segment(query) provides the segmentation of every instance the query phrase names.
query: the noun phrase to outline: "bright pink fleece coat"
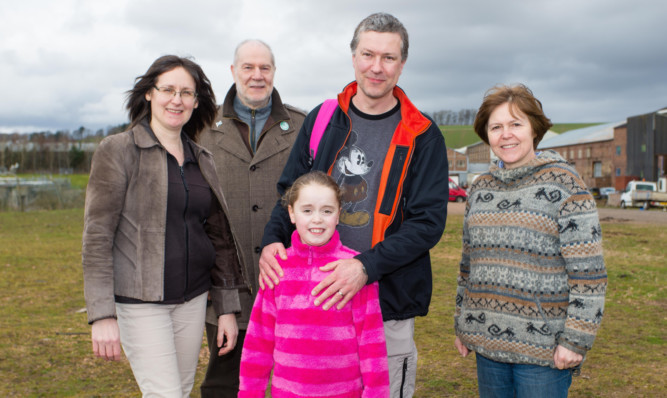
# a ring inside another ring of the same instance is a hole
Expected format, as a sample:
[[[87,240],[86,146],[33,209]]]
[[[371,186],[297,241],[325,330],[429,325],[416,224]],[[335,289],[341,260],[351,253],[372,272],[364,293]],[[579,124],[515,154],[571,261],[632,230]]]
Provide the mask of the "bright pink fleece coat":
[[[240,372],[240,388],[239,397],[264,397],[272,367],[273,371],[271,397],[389,397],[389,383],[386,345],[379,302],[377,282],[364,286],[342,310],[332,308],[327,311],[315,306],[311,290],[328,275],[317,268],[337,259],[351,258],[358,253],[342,245],[337,231],[325,246],[315,247],[302,244],[296,230],[292,236],[292,246],[287,250],[288,260],[278,260],[285,274],[276,288],[260,290],[254,304],[243,348]]]

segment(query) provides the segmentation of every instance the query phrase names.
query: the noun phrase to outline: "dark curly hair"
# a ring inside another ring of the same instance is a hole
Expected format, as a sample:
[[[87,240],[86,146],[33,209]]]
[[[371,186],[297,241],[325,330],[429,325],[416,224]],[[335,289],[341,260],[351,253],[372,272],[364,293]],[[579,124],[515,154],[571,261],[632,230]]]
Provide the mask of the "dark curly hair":
[[[195,88],[197,95],[198,107],[194,109],[189,121],[183,126],[183,131],[195,142],[199,133],[214,121],[216,110],[216,102],[211,83],[200,66],[191,59],[172,55],[165,55],[155,60],[145,74],[136,78],[134,87],[127,92],[126,108],[130,117],[131,127],[142,121],[146,117],[151,118],[151,109],[150,102],[145,99],[146,93],[154,88],[159,76],[178,67],[182,67],[191,75],[195,82]]]

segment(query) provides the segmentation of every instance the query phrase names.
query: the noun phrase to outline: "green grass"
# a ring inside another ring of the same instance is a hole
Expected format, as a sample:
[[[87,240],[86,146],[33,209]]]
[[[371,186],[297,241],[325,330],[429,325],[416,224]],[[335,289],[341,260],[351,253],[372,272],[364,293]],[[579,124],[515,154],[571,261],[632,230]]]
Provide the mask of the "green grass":
[[[72,188],[78,188],[85,189],[87,185],[89,176],[88,174],[51,174],[47,175],[41,174],[18,174],[17,177],[22,178],[37,178],[46,177],[50,179],[62,179],[60,178],[68,179]]]
[[[472,125],[466,125],[462,126],[458,125],[453,125],[451,126],[439,126],[444,136],[447,147],[455,149],[467,146],[480,141],[480,139],[474,131]],[[550,129],[557,133],[561,133],[572,130],[591,126],[601,124],[599,123],[560,123],[555,125]]]
[[[561,133],[572,130],[588,127],[598,125],[603,123],[557,123],[559,124],[554,124],[550,130],[560,134]]]
[[[456,149],[467,146],[476,142],[480,141],[480,139],[474,131],[471,125],[454,125],[450,126],[439,126],[445,139],[445,142],[448,148]]]
[[[44,212],[0,213],[0,373],[0,397],[139,396],[128,361],[106,362],[93,357],[85,312],[79,312],[84,306],[80,251],[83,213],[81,209]],[[667,300],[666,233],[664,225],[603,224],[604,245],[609,277],[605,316],[595,344],[582,370],[582,376],[574,379],[570,397],[658,397],[667,395],[667,350],[665,340],[667,336]],[[432,252],[433,261],[434,291],[429,315],[416,321],[416,337],[419,353],[419,365],[416,397],[473,397],[477,395],[474,357],[461,358],[453,346],[453,315],[456,277],[460,255],[462,215],[448,217],[447,228],[440,242]],[[204,345],[192,396],[198,397],[206,361],[206,350]]]
[[[89,175],[87,174],[72,174],[70,175],[63,175],[60,177],[68,178],[70,181],[71,186],[74,188],[80,188],[85,189],[87,185],[89,177]]]

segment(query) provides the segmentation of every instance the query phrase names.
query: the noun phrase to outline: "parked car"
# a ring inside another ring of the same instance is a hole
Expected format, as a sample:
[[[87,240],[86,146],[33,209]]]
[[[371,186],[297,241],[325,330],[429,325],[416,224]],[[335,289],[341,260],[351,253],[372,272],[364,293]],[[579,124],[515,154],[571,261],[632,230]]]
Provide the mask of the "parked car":
[[[600,188],[600,198],[603,199],[607,199],[609,194],[613,194],[617,192],[614,187],[602,187],[604,188]]]
[[[659,179],[658,183],[647,181],[630,181],[621,195],[620,200],[620,205],[622,208],[631,207],[641,207],[645,209],[649,208],[651,206],[667,208],[667,178],[664,177]]]
[[[597,200],[602,198],[601,197],[600,189],[596,187],[591,187],[590,190],[591,195],[592,193],[593,198]]]
[[[467,200],[467,192],[456,184],[450,177],[449,179],[449,201],[462,202],[466,200]]]

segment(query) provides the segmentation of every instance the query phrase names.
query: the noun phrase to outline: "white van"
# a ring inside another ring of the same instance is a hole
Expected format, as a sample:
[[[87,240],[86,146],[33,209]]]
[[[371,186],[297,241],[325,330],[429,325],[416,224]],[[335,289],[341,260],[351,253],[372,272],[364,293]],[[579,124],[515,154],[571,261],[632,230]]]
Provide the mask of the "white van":
[[[642,207],[646,208],[650,206],[667,207],[667,192],[659,192],[658,186],[655,182],[637,181],[630,181],[621,195],[620,200],[620,205],[622,208],[633,207]],[[660,181],[662,190],[665,189],[664,177]]]

